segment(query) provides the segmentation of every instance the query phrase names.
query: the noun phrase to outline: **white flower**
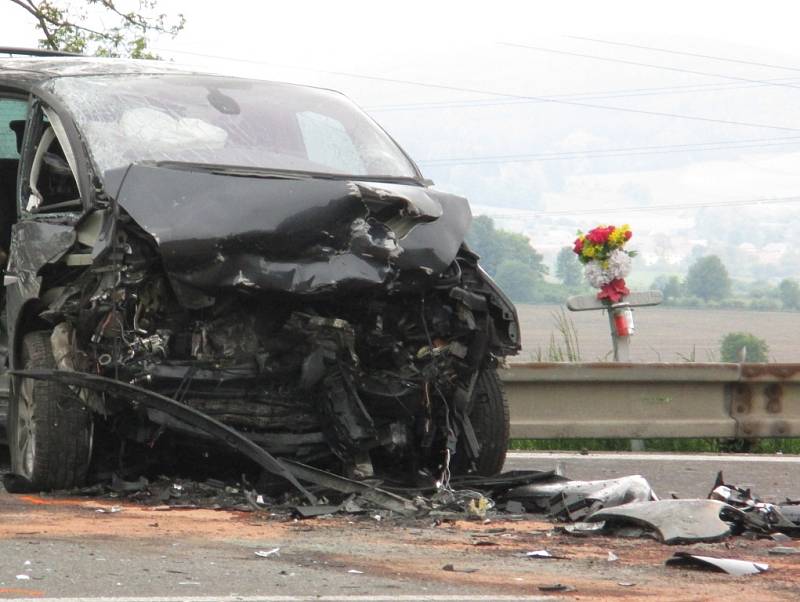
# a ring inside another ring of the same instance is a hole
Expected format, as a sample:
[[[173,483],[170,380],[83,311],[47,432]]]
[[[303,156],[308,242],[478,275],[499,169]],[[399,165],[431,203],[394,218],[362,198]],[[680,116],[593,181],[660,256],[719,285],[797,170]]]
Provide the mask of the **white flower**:
[[[608,271],[603,269],[600,263],[596,261],[592,261],[585,265],[584,272],[585,277],[591,286],[598,289],[612,281],[613,278]]]
[[[608,260],[608,265],[607,270],[611,276],[611,279],[623,279],[628,276],[631,270],[631,258],[627,253],[619,249],[616,249],[610,253]]]

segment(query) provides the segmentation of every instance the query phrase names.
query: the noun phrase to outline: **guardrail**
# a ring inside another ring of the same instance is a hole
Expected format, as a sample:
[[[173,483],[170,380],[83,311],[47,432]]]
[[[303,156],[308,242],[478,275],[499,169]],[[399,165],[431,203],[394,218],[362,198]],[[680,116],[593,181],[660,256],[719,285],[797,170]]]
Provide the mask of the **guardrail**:
[[[530,363],[513,365],[500,371],[510,405],[511,419],[511,436],[515,438],[627,438],[631,439],[729,437],[751,438],[800,437],[800,364],[652,363]]]

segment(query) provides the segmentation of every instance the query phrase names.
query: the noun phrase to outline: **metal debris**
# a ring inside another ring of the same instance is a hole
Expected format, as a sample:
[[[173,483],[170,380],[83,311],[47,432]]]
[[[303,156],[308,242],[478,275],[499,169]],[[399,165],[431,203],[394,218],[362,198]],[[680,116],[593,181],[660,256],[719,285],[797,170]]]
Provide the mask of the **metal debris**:
[[[696,555],[691,554],[687,552],[676,552],[673,557],[666,561],[667,566],[683,568],[693,568],[718,572],[723,572],[735,576],[740,576],[758,574],[766,571],[770,568],[768,564],[729,558],[720,558]]]

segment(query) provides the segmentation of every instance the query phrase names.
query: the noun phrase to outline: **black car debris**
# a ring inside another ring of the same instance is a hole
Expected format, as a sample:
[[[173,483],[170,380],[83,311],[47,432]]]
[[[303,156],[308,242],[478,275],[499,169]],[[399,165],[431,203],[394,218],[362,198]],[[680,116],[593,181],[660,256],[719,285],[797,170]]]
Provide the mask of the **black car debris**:
[[[496,371],[497,364],[521,348],[515,307],[482,270],[464,240],[472,216],[466,199],[434,189],[400,147],[374,122],[341,94],[317,88],[183,71],[155,62],[24,56],[0,60],[0,241],[4,263],[5,344],[10,378],[7,430],[13,472],[36,489],[63,489],[83,484],[101,437],[154,448],[173,433],[197,441],[228,443],[291,482],[318,483],[334,473],[354,484],[373,476],[411,483],[434,482],[449,474],[493,475],[502,469],[509,431],[508,409]]]

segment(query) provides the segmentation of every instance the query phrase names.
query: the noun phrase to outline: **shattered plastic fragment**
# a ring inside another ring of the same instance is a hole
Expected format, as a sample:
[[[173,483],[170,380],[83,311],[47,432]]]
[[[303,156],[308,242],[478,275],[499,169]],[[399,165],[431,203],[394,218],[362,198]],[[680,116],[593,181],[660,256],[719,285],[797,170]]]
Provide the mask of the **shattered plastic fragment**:
[[[705,541],[717,541],[731,534],[731,525],[722,520],[720,515],[723,511],[730,515],[742,513],[723,502],[712,500],[686,499],[684,500],[664,500],[649,502],[637,502],[598,511],[591,515],[587,520],[591,522],[598,521],[606,521],[607,528],[612,523],[632,523],[646,526],[657,532],[662,542],[669,544]]]
[[[718,572],[723,572],[735,576],[740,576],[756,574],[769,570],[769,564],[735,559],[710,557],[690,554],[686,552],[676,552],[673,557],[666,561],[666,566],[693,568]]]
[[[616,479],[589,481],[571,481],[561,477],[556,477],[548,482],[530,484],[515,488],[508,492],[507,499],[519,501],[529,509],[533,506],[543,511],[551,511],[551,504],[559,499],[567,508],[590,507],[596,504],[595,509],[612,507],[627,503],[649,501],[658,499],[647,480],[639,474]]]
[[[258,550],[254,552],[255,556],[263,558],[267,558],[275,555],[279,555],[280,549],[281,548],[277,547],[269,550]]]

